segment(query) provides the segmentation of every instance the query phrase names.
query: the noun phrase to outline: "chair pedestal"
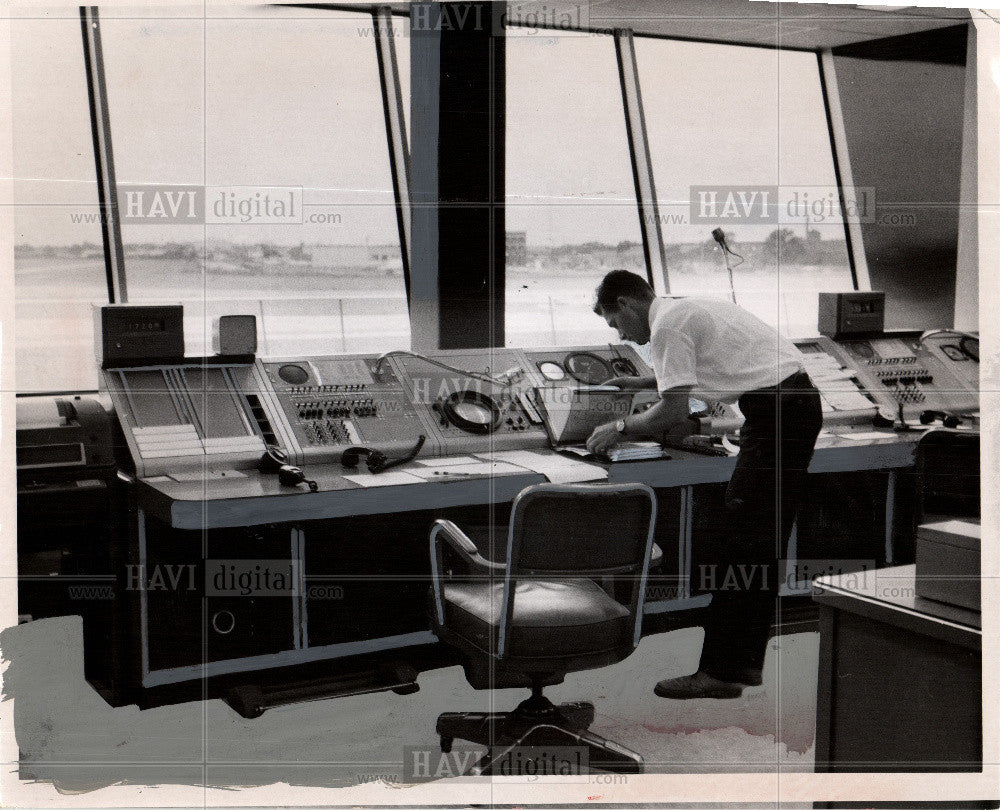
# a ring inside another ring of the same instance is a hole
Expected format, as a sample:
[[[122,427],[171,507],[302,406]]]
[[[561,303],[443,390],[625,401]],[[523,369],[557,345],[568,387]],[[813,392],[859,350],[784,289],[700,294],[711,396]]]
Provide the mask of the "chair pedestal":
[[[565,775],[564,768],[596,769],[624,773],[642,773],[643,761],[639,754],[587,730],[594,718],[594,705],[585,701],[555,705],[537,691],[511,712],[448,712],[438,717],[436,729],[441,738],[441,750],[447,754],[456,738],[487,746],[489,750],[470,770],[469,775]],[[558,752],[558,758],[552,749],[578,749]]]

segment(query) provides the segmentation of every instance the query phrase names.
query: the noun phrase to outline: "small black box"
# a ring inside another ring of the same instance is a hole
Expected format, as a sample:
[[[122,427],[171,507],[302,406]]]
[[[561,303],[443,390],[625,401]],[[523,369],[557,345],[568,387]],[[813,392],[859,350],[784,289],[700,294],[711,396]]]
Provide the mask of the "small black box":
[[[183,305],[138,305],[118,304],[95,307],[95,346],[98,362],[104,368],[119,366],[137,365],[165,361],[177,361],[184,357]]]
[[[213,349],[218,354],[229,356],[255,355],[257,350],[257,334],[256,317],[252,315],[223,315],[218,318],[216,327],[213,334]]]
[[[823,292],[818,294],[818,332],[833,339],[849,336],[872,336],[881,334],[884,330],[885,294],[881,292],[860,292],[829,293]]]

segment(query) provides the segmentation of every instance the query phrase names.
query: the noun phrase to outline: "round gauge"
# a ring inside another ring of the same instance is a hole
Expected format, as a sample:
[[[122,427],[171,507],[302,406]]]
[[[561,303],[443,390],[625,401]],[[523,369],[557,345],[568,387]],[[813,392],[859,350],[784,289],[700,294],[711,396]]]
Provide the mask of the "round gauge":
[[[562,380],[566,377],[565,370],[558,363],[551,361],[546,361],[538,364],[538,368],[542,375],[548,380],[557,381]]]
[[[284,381],[293,385],[302,385],[309,381],[309,374],[305,369],[296,364],[285,364],[280,367],[278,371],[278,376]]]
[[[689,397],[689,414],[700,417],[704,417],[709,415],[709,407],[707,403],[699,399]]]
[[[447,422],[467,432],[478,434],[486,434],[492,432],[501,421],[501,410],[493,399],[477,391],[465,390],[451,394],[443,403],[441,407],[443,415]]]
[[[611,360],[611,368],[615,376],[637,376],[636,370],[631,361],[626,358],[618,357]]]
[[[858,356],[864,359],[874,359],[877,355],[873,347],[868,342],[858,342],[850,344],[857,356]]]
[[[968,357],[976,362],[980,362],[979,351],[979,339],[969,336],[963,336],[960,341],[959,346],[961,351]]]
[[[597,385],[602,383],[613,376],[608,363],[598,356],[588,352],[575,352],[565,357],[565,366],[571,375],[580,382],[590,385]]]

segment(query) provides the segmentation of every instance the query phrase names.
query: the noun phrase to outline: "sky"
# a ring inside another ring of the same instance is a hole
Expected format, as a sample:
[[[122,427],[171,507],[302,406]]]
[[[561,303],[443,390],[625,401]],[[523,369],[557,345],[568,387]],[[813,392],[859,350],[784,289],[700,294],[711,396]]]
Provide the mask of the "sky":
[[[202,21],[174,8],[169,13],[102,12],[102,35],[118,183],[301,186],[310,211],[338,215],[336,222],[314,225],[208,226],[209,239],[346,244],[394,242],[397,234],[374,45],[367,15],[304,10],[226,9],[223,17]],[[667,243],[707,240],[712,225],[667,223],[665,217],[687,214],[690,185],[736,184],[833,186],[833,167],[815,57],[811,54],[636,38],[636,52],[664,236]],[[641,239],[613,43],[609,36],[562,35],[507,38],[507,229],[527,231],[529,246]],[[73,222],[73,214],[95,210],[96,190],[79,21],[72,11],[63,19],[15,19],[13,26],[15,188],[19,242],[49,245],[101,240],[97,223]],[[202,228],[125,224],[125,242],[199,241]],[[405,98],[409,96],[409,38],[395,40]],[[747,240],[763,239],[774,226],[736,226],[726,229]],[[822,228],[825,238],[843,238],[840,225]]]

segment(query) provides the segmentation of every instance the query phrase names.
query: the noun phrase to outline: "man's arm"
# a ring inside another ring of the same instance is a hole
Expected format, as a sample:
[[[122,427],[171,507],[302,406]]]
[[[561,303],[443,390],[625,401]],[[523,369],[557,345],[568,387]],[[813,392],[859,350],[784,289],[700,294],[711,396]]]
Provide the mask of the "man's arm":
[[[635,390],[656,390],[656,380],[654,376],[637,376],[627,375],[613,377],[601,384],[606,385],[616,386],[624,390],[632,391]]]
[[[626,431],[624,436],[617,431],[615,422],[610,422],[595,428],[587,442],[587,449],[594,453],[599,454],[604,453],[624,438],[650,438],[660,440],[665,434],[674,433],[687,436],[691,423],[687,418],[689,413],[689,396],[692,386],[681,386],[661,393],[661,399],[643,413],[628,416],[626,420]]]

